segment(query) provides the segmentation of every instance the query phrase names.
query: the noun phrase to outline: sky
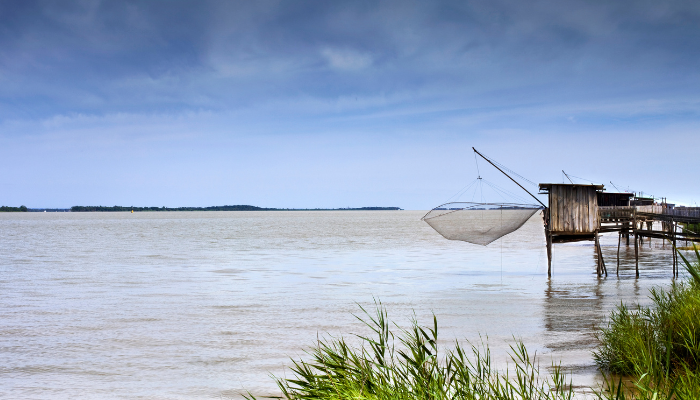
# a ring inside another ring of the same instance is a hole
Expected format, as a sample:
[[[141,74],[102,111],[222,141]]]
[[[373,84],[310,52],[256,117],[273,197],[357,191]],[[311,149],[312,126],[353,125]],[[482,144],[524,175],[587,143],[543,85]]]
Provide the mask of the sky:
[[[473,147],[533,182],[562,182],[564,169],[576,183],[602,183],[610,190],[631,190],[688,205],[700,204],[700,176],[697,165],[700,141],[700,1],[499,1],[0,1],[0,205],[61,208],[75,205],[198,206],[243,204],[288,208],[395,206],[407,209],[430,209],[448,200],[479,176],[526,199],[527,195],[482,161],[475,161]]]

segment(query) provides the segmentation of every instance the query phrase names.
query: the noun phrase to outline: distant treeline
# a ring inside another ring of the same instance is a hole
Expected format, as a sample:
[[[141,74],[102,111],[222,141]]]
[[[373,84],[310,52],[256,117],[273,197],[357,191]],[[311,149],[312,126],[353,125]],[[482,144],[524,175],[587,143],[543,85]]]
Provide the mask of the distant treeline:
[[[273,208],[265,208],[249,205],[226,205],[224,206],[198,207],[180,207],[174,208],[164,207],[137,207],[115,206],[75,206],[71,207],[71,212],[128,212],[132,211],[136,212],[149,211],[320,211],[343,210],[402,210],[398,207],[367,207],[353,208],[323,209],[319,208],[313,209],[295,209]]]
[[[19,207],[0,206],[0,212],[27,212],[27,210],[28,210],[26,206],[23,205]]]
[[[175,208],[165,207],[144,207],[108,206],[75,206],[71,207],[71,212],[129,212],[133,210],[134,212],[141,211],[256,211],[277,210],[273,208],[264,208],[248,205],[226,205],[224,206],[198,207],[179,207]]]

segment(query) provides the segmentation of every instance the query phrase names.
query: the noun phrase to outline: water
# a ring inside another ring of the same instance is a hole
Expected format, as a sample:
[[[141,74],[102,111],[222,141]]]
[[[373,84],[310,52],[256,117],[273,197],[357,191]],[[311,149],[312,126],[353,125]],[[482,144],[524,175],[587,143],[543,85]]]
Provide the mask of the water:
[[[671,251],[644,246],[641,252],[641,279],[634,279],[633,248],[623,246],[620,278],[614,277],[617,236],[603,237],[603,250],[611,277],[597,279],[592,242],[554,246],[553,279],[548,280],[541,216],[536,215],[520,230],[486,247],[445,240],[420,219],[422,211],[325,212],[26,213],[0,213],[0,399],[191,399],[232,398],[247,390],[259,396],[279,393],[269,374],[283,375],[291,357],[297,357],[322,334],[367,333],[352,314],[360,311],[356,303],[371,308],[375,297],[386,305],[391,319],[405,326],[414,311],[419,320],[430,323],[431,312],[437,315],[445,347],[455,339],[475,341],[486,334],[500,364],[505,360],[505,351],[513,336],[522,338],[531,350],[561,361],[581,387],[597,384],[591,355],[594,327],[604,322],[609,310],[621,301],[647,303],[648,287],[671,282]]]

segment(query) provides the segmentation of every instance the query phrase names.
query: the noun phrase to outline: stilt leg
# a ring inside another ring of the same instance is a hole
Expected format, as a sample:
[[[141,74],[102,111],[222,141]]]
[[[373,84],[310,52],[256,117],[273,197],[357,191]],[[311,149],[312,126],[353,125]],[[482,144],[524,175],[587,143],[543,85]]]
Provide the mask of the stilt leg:
[[[620,257],[620,249],[622,233],[620,232],[619,236],[618,237],[617,259],[617,265],[616,274],[619,278]]]
[[[634,240],[635,260],[635,268],[636,276],[638,279],[639,275],[639,249],[638,242],[637,233],[635,230],[634,235]]]
[[[600,245],[600,241],[598,233],[596,231],[596,239],[597,251],[599,260],[600,268],[600,275],[605,274],[606,278],[608,276],[607,271],[607,270],[602,252],[602,249]]]
[[[551,273],[552,253],[552,237],[551,235],[548,231],[546,234],[547,258],[548,260],[548,277],[552,278],[551,277]]]
[[[672,219],[671,224],[671,237],[673,256],[672,260],[673,270],[673,277],[677,277],[678,273],[677,268],[677,258],[676,237],[676,226]]]
[[[598,277],[601,277],[603,273],[603,267],[601,249],[600,251],[599,236],[597,231],[595,234],[595,247],[597,258],[597,268],[596,272]]]

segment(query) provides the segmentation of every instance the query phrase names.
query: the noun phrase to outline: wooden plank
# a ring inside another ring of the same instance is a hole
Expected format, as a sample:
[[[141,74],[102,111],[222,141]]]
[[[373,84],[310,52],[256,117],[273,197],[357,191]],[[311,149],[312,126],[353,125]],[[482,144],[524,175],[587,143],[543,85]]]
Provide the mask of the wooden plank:
[[[577,188],[575,187],[569,191],[569,228],[571,232],[577,233],[581,233],[579,232],[576,220],[578,206],[577,193]]]
[[[590,230],[594,230],[593,223],[593,216],[592,209],[593,209],[591,201],[592,201],[591,196],[591,190],[587,190],[585,194],[585,199],[587,210],[587,216],[585,225],[587,230],[592,231]]]
[[[556,208],[557,206],[557,194],[554,188],[550,188],[549,193],[549,210],[550,216],[549,214],[550,224],[550,231],[554,232],[558,231],[557,227],[557,223],[558,213]]]
[[[581,227],[582,232],[590,232],[589,226],[588,222],[590,218],[590,210],[587,193],[588,192],[587,188],[581,188],[579,197],[580,205],[581,215],[579,223]]]
[[[587,194],[588,190],[581,190],[581,210],[582,214],[580,222],[583,230],[587,232],[590,231],[589,225],[590,215],[590,206],[588,196]]]
[[[577,219],[577,223],[579,231],[583,233],[587,230],[585,222],[584,222],[587,217],[587,211],[585,199],[585,190],[581,190],[581,188],[578,188],[577,192],[577,214],[578,212]]]
[[[581,216],[582,217],[578,220],[580,232],[584,233],[589,231],[587,221],[589,215],[588,213],[587,200],[588,200],[586,195],[587,191],[583,188],[579,188],[577,197],[578,199]]]
[[[597,212],[595,207],[594,207],[591,199],[596,198],[594,190],[593,193],[593,197],[591,197],[591,190],[587,190],[586,196],[586,200],[587,214],[586,223],[587,229],[592,229],[597,230],[597,227],[591,223],[592,219],[596,217],[593,214]]]
[[[581,210],[580,192],[579,188],[575,188],[575,192],[571,194],[574,196],[574,201],[572,204],[572,222],[574,226],[574,231],[578,233],[582,232],[580,224]]]
[[[565,193],[561,187],[557,187],[558,201],[557,207],[558,213],[558,230],[562,232],[566,232],[565,219],[566,217],[564,208],[564,204],[566,201],[565,197]]]
[[[565,193],[567,201],[566,201],[565,205],[566,221],[565,219],[566,224],[565,228],[567,232],[575,232],[575,227],[573,226],[572,219],[573,218],[572,213],[573,212],[572,207],[572,194],[570,190],[566,190]]]
[[[593,188],[591,191],[591,206],[592,204],[591,214],[593,218],[593,229],[599,229],[600,223],[598,209],[597,194],[596,192]]]
[[[550,220],[550,231],[555,232],[559,232],[558,225],[558,216],[559,214],[557,209],[558,197],[557,199],[558,194],[552,186],[549,191],[549,202],[550,208],[549,206]]]
[[[559,231],[564,232],[565,230],[565,226],[564,221],[565,217],[564,208],[565,199],[561,196],[564,194],[560,187],[558,187],[557,190],[557,194],[558,194],[557,198],[558,202],[557,206],[558,214],[558,227]]]
[[[571,203],[570,191],[562,187],[563,192],[563,196],[566,200],[563,206],[564,213],[565,217],[563,220],[564,224],[564,231],[571,232],[572,230],[570,219],[571,217],[571,211],[570,207]]]
[[[597,205],[597,195],[596,191],[592,188],[590,188],[587,195],[588,201],[589,212],[588,225],[588,229],[597,231],[599,227],[597,222],[598,218]]]
[[[589,226],[590,212],[590,208],[588,203],[588,199],[587,192],[589,191],[582,188],[579,198],[580,198],[580,203],[581,214],[580,223],[582,231],[586,232],[590,231]]]
[[[598,226],[598,195],[595,190],[596,189],[591,188],[588,193],[588,197],[589,201],[588,206],[589,210],[588,219],[589,220],[588,229],[597,230],[601,227]]]

